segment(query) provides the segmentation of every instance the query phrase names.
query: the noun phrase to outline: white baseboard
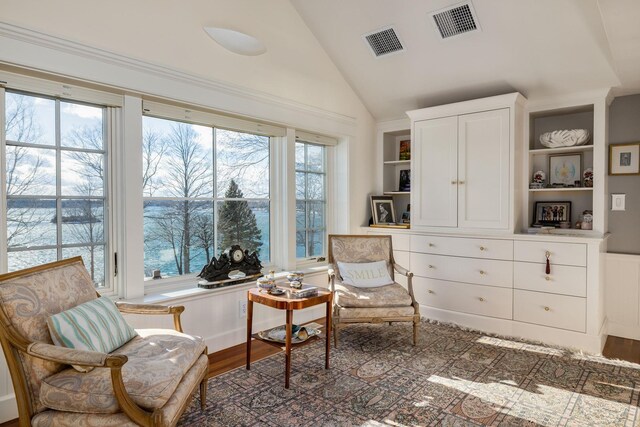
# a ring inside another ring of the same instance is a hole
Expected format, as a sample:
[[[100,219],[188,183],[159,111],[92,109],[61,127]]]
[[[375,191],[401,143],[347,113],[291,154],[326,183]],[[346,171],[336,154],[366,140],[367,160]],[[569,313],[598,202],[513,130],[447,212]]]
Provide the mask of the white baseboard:
[[[0,423],[2,423],[18,418],[17,402],[14,394],[13,393],[9,395],[0,396]]]
[[[640,340],[640,328],[636,325],[629,325],[609,322],[608,329],[608,335],[630,339],[636,340]]]
[[[420,310],[421,316],[430,319],[444,322],[448,322],[490,333],[512,337],[526,339],[569,348],[574,348],[594,354],[601,354],[607,336],[591,335],[510,320],[480,316],[443,310],[421,305]]]

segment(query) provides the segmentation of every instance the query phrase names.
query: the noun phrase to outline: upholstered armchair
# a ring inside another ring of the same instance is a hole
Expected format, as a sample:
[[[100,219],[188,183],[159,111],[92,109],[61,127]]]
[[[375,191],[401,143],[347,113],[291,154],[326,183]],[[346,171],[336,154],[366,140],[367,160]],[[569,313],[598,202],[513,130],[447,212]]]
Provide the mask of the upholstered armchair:
[[[413,273],[394,262],[391,236],[357,235],[329,235],[328,242],[329,282],[330,288],[334,293],[333,321],[334,343],[337,347],[339,329],[351,323],[413,322],[413,345],[417,340],[417,330],[420,319],[419,306],[414,297],[412,282]],[[377,262],[384,261],[390,278],[390,284],[374,287],[360,287],[345,283],[344,278],[346,272],[340,270],[340,265],[346,268],[344,263],[352,264]],[[395,281],[395,273],[407,276],[407,290]]]
[[[75,349],[54,345],[46,322],[51,316],[99,298],[80,256],[16,272],[0,275],[0,339],[11,375],[18,406],[20,426],[78,426],[87,425],[103,427],[141,426],[174,426],[190,401],[194,391],[200,387],[201,404],[204,409],[208,366],[207,349],[202,339],[182,333],[180,319],[184,306],[172,307],[118,303],[115,312],[172,315],[176,330],[156,329],[142,329],[128,342],[110,353]]]

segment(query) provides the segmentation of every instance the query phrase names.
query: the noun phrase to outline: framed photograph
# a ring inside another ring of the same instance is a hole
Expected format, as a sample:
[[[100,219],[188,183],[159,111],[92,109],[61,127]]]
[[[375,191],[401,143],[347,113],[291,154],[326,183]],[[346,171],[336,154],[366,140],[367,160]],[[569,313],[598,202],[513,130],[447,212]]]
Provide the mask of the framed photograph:
[[[399,175],[399,191],[410,191],[411,187],[410,178],[410,170],[406,169],[408,170],[400,170]]]
[[[613,144],[609,145],[609,175],[640,175],[640,142],[635,143]]]
[[[393,198],[390,196],[371,196],[371,205],[373,221],[373,224],[396,224],[394,203],[393,202]]]
[[[549,184],[552,186],[556,186],[573,187],[581,185],[582,171],[582,153],[571,153],[571,154],[549,155]]]
[[[571,201],[563,201],[559,202],[535,202],[535,220],[532,226],[536,227],[547,226],[560,227],[562,222],[571,222]]]
[[[403,140],[399,142],[399,155],[398,160],[410,160],[411,156],[411,149],[410,140]]]

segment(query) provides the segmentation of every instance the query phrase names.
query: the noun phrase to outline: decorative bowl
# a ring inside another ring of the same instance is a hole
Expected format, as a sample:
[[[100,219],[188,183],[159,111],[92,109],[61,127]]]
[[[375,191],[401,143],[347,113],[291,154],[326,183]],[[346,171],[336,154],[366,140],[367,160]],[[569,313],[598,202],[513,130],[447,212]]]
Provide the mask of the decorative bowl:
[[[292,271],[294,272],[290,272],[286,277],[289,282],[296,281],[302,281],[304,277],[304,273],[299,271]]]
[[[298,280],[292,280],[291,282],[290,280],[289,286],[293,289],[302,289],[302,282]]]
[[[269,291],[275,288],[276,286],[275,280],[269,278],[263,277],[257,279],[257,284],[258,288]]]
[[[586,129],[573,129],[569,130],[559,130],[545,133],[540,136],[540,143],[544,146],[550,148],[554,148],[576,146],[584,145],[589,141],[590,137],[589,131]]]

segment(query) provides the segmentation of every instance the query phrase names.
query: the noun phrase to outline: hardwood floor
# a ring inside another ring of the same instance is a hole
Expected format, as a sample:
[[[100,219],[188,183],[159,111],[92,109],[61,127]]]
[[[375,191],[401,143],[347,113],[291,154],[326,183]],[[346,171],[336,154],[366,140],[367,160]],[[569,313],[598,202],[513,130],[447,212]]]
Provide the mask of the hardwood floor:
[[[209,355],[209,376],[210,378],[228,371],[245,365],[245,344],[241,344],[213,353]],[[603,353],[606,357],[613,359],[620,359],[636,363],[640,363],[640,341],[610,336],[609,335]],[[255,339],[252,343],[252,362],[262,359],[282,351],[282,349]],[[18,427],[17,419],[0,424],[0,427]],[[314,322],[324,324],[324,319],[319,319]]]

